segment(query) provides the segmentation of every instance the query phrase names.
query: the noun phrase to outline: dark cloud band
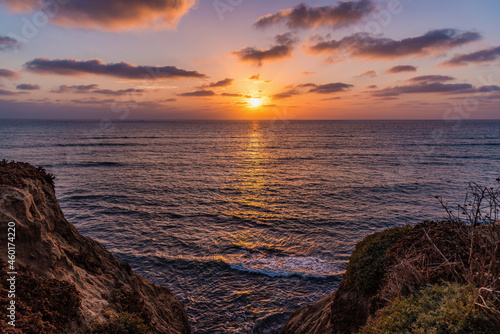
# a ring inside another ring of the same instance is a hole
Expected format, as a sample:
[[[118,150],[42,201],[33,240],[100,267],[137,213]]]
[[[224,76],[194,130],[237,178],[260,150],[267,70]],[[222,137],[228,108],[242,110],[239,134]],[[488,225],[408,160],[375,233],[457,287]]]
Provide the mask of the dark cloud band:
[[[194,4],[195,0],[72,0],[50,0],[3,0],[0,4],[18,12],[41,12],[46,14],[54,24],[67,27],[104,29],[110,31],[125,30],[139,27],[170,28],[174,27],[178,21]]]
[[[286,33],[275,37],[276,44],[269,49],[258,49],[251,47],[246,47],[240,50],[232,52],[232,54],[238,57],[241,62],[249,62],[254,64],[260,66],[265,62],[272,61],[277,61],[291,57],[293,53],[294,49],[294,45],[297,41],[290,33]]]
[[[55,74],[73,76],[85,75],[89,74],[109,76],[137,80],[154,80],[167,79],[190,78],[205,78],[206,75],[196,71],[188,71],[172,66],[157,67],[149,66],[137,66],[133,64],[123,62],[117,63],[105,64],[102,60],[96,59],[85,61],[81,61],[73,59],[61,59],[52,60],[45,58],[37,58],[24,64],[25,69],[32,72],[43,74]]]
[[[20,84],[15,87],[19,90],[39,90],[41,88],[40,85],[36,84]]]
[[[443,29],[430,31],[422,36],[413,37],[400,40],[395,40],[387,38],[379,38],[363,33],[359,33],[345,37],[340,40],[331,40],[329,41],[321,40],[315,44],[308,46],[309,52],[315,54],[327,53],[336,56],[340,56],[346,54],[352,57],[368,58],[373,59],[392,59],[400,57],[413,56],[423,56],[448,50],[458,46],[479,40],[481,37],[478,33],[472,32],[463,32],[453,29]]]
[[[500,58],[500,46],[498,47],[490,48],[467,54],[457,54],[451,59],[443,63],[444,65],[455,66],[465,66],[470,63],[479,64],[492,62]]]
[[[359,1],[344,1],[332,6],[323,6],[311,7],[302,3],[293,8],[280,11],[274,14],[269,14],[258,19],[254,25],[259,28],[265,28],[272,25],[284,23],[288,27],[293,29],[304,28],[314,28],[320,26],[326,26],[336,28],[353,24],[358,22],[375,10],[375,4],[369,0],[361,0]]]
[[[386,73],[393,73],[391,74],[406,72],[415,72],[417,71],[417,67],[410,65],[396,65],[398,66],[394,66],[386,70]]]

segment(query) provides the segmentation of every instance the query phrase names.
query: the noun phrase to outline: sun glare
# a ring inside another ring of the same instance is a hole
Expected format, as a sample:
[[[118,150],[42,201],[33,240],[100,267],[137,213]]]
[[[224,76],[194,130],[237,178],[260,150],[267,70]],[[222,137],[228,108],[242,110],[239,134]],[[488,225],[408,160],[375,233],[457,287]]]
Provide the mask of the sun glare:
[[[263,102],[261,98],[250,98],[248,102],[250,107],[255,108],[262,106]]]

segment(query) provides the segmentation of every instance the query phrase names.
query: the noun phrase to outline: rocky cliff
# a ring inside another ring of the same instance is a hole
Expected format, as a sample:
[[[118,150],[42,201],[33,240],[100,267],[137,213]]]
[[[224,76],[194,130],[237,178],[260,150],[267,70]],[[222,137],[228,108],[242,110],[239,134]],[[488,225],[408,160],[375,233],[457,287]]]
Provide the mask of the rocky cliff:
[[[0,298],[1,309],[5,310],[11,301],[15,299],[15,327],[10,326],[6,317],[0,318],[0,332],[21,333],[191,333],[185,308],[167,288],[153,284],[141,276],[133,272],[127,264],[122,263],[98,243],[81,235],[64,217],[55,196],[53,177],[40,168],[35,168],[28,164],[2,161],[0,165],[0,256],[2,269],[0,273],[2,286]],[[11,239],[11,249],[15,244],[15,298],[10,298],[7,293],[10,289],[8,261],[8,240],[14,236],[8,234],[9,221],[15,224],[15,239]]]
[[[357,244],[354,252],[350,258],[346,271],[337,291],[325,297],[316,303],[296,310],[291,316],[284,329],[282,334],[335,334],[360,333],[364,334],[433,333],[500,333],[500,223],[491,221],[491,216],[485,216],[485,222],[476,226],[459,221],[425,222],[412,227],[397,227],[370,235]],[[496,211],[500,192],[497,192],[492,203],[492,208]],[[475,216],[478,211],[471,208]],[[478,203],[486,205],[486,200]]]

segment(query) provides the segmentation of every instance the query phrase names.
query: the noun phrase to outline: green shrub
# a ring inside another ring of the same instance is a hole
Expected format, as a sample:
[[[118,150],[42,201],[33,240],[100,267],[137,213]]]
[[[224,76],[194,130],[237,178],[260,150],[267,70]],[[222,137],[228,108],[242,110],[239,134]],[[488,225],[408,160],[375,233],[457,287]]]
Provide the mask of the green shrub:
[[[473,287],[456,284],[451,284],[442,286],[436,285],[428,287],[413,295],[396,299],[388,306],[377,312],[376,317],[360,330],[358,334],[425,333],[439,334],[452,333],[462,334],[469,333],[483,334],[492,333],[498,333],[494,323],[483,311],[474,305],[477,291]]]
[[[398,239],[409,232],[412,228],[410,225],[403,227],[395,227],[369,235],[357,244],[354,251],[349,260],[343,279],[344,288],[354,288],[359,292],[363,294],[368,294],[375,293],[379,288],[385,272],[385,262],[389,248],[396,243]]]

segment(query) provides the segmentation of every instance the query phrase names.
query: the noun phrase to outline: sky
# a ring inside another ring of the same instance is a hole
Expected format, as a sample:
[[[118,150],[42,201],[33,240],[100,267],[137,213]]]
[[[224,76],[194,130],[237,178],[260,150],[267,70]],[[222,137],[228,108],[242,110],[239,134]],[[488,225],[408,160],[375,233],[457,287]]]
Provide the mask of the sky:
[[[126,120],[211,119],[332,119],[500,119],[500,22],[500,0],[391,0],[317,1],[271,0],[0,0],[0,119],[113,119]]]

